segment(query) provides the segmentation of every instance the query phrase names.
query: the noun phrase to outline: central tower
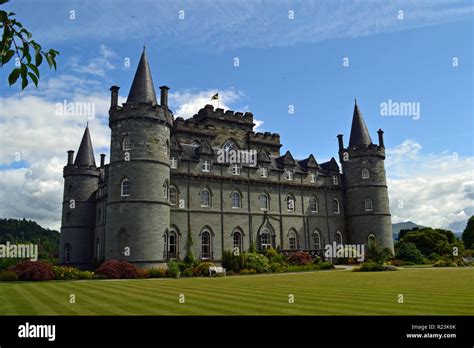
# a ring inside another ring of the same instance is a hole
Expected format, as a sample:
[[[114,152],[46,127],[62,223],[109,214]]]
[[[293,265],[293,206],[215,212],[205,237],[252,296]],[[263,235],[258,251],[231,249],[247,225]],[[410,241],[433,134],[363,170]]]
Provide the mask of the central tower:
[[[109,112],[109,126],[111,130],[110,162],[109,169],[105,255],[105,259],[114,259],[125,260],[143,267],[147,267],[164,262],[164,238],[170,223],[170,208],[167,196],[170,177],[169,156],[170,131],[173,123],[173,116],[168,107],[168,86],[161,87],[161,101],[158,105],[145,48],[140,59],[126,103],[118,105],[118,86],[111,86],[111,106]]]

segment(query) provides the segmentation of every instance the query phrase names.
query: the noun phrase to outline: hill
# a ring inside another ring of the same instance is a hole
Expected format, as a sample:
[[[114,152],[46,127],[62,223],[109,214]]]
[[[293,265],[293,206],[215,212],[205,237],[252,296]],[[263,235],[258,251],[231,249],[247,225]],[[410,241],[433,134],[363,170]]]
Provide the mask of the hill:
[[[411,229],[417,227],[421,228],[425,226],[423,226],[419,225],[411,221],[406,221],[408,222],[403,222],[392,224],[392,232],[394,240],[398,240],[398,235],[401,230],[406,229]]]

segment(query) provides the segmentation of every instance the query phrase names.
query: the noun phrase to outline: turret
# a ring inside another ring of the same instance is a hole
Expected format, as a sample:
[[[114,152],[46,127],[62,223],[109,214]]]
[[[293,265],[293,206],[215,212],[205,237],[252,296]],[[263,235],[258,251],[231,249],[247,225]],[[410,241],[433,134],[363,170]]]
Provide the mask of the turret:
[[[173,117],[167,106],[167,95],[168,87],[161,87],[161,105],[158,105],[150,68],[144,48],[139,62],[126,103],[119,107],[112,102],[109,112],[109,126],[111,130],[110,162],[109,168],[105,259],[121,259],[142,266],[151,266],[164,261],[166,257],[164,242],[168,231],[170,218],[170,206],[164,191],[164,185],[169,183],[170,175],[169,161],[170,141],[170,132],[173,122]],[[111,101],[115,100],[112,94]]]
[[[385,157],[385,150],[382,136],[383,132],[379,129],[379,145],[373,144],[368,130],[356,101],[355,103],[350,138],[348,148],[344,148],[342,135],[338,135],[339,145],[339,157],[341,161],[343,172],[346,208],[348,223],[348,233],[351,243],[366,244],[370,238],[376,238],[382,246],[387,247],[393,250],[393,244],[389,204],[384,163]]]
[[[100,173],[100,169],[96,167],[91,139],[88,126],[86,127],[74,162],[74,151],[69,150],[67,164],[63,169],[64,185],[64,189],[59,256],[59,262],[63,264],[70,264],[81,268],[85,268],[89,267],[93,259],[93,246],[92,242],[94,233],[95,213],[95,193],[98,188],[98,184]]]

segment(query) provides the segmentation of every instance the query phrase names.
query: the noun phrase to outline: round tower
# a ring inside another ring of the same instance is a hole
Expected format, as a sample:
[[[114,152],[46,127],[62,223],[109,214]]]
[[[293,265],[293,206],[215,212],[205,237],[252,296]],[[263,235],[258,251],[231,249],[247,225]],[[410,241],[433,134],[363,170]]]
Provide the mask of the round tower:
[[[64,191],[62,209],[62,218],[59,253],[59,262],[62,264],[69,264],[81,268],[89,268],[93,260],[93,241],[95,222],[95,192],[97,192],[100,173],[100,169],[96,167],[93,150],[88,126],[86,128],[74,163],[74,151],[68,151],[68,161],[63,170],[64,184]]]
[[[366,244],[371,237],[377,239],[381,246],[390,248],[393,252],[393,243],[391,221],[384,163],[385,157],[385,151],[383,139],[383,131],[379,129],[379,145],[373,144],[362,115],[356,102],[355,104],[350,137],[348,148],[344,148],[342,135],[338,135],[340,161],[342,165],[347,219],[347,230],[351,243]]]
[[[170,179],[169,154],[170,132],[173,121],[173,116],[167,105],[167,95],[168,87],[162,86],[161,105],[158,105],[146,54],[144,49],[126,103],[118,107],[118,86],[111,87],[112,99],[109,114],[109,126],[111,131],[110,163],[109,165],[105,259],[120,259],[145,267],[162,263],[164,258],[164,237],[170,223],[170,207],[167,197],[167,184]]]

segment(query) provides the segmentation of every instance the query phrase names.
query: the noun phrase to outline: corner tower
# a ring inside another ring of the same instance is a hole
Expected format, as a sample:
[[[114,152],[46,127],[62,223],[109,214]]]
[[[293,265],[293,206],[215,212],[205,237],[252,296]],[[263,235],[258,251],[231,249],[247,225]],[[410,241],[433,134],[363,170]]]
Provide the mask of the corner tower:
[[[173,116],[167,105],[168,86],[161,87],[161,103],[158,105],[148,60],[144,49],[140,59],[126,103],[118,105],[118,86],[111,87],[111,105],[109,113],[109,126],[111,130],[110,162],[109,167],[105,259],[120,259],[146,267],[163,262],[164,246],[164,235],[169,227],[170,215],[170,207],[165,190],[170,179],[169,156],[170,132],[173,122]]]
[[[356,101],[355,103],[350,138],[348,147],[344,148],[342,135],[338,135],[339,145],[339,157],[342,165],[347,219],[347,230],[350,242],[360,244],[366,244],[370,238],[376,238],[383,247],[389,247],[393,252],[393,243],[391,221],[384,163],[385,153],[382,130],[378,130],[379,140],[379,145],[373,144],[369,133]]]
[[[62,218],[59,253],[59,262],[62,264],[70,264],[80,268],[88,268],[93,260],[93,241],[95,222],[95,193],[98,188],[100,169],[96,167],[91,139],[88,126],[86,127],[74,162],[74,151],[68,151],[68,161],[63,170],[64,184],[64,189],[62,211]]]

